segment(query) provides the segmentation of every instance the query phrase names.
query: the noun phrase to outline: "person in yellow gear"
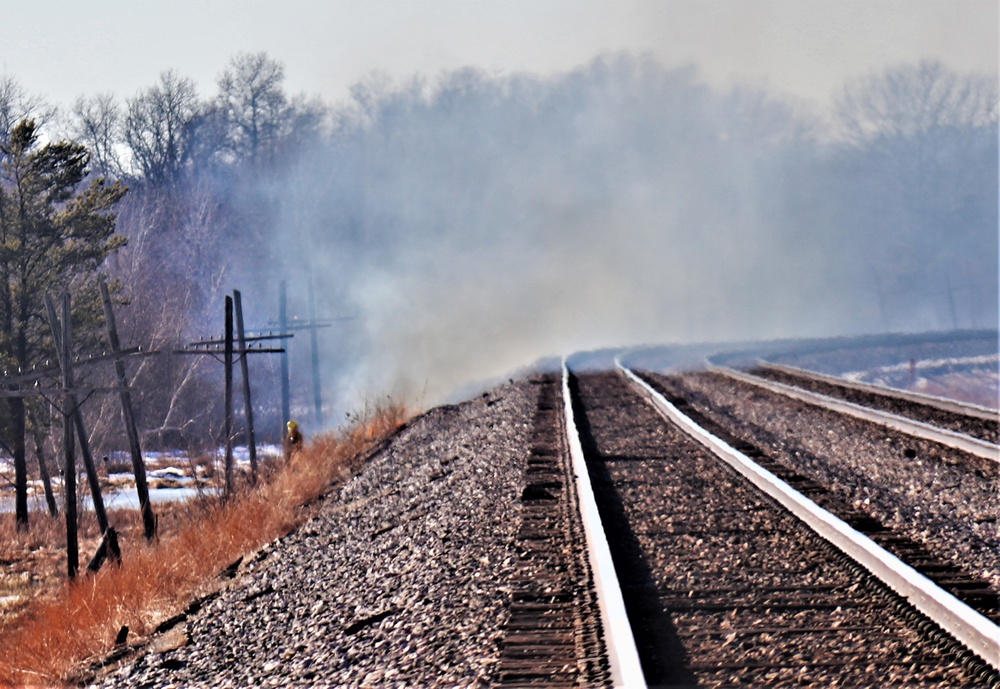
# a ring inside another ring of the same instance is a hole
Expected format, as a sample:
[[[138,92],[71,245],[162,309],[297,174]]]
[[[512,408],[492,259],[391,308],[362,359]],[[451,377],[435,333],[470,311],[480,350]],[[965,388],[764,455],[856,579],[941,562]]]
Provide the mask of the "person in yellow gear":
[[[284,441],[284,453],[286,461],[290,459],[293,454],[301,449],[303,441],[303,436],[299,430],[297,422],[291,420],[286,423],[287,430]]]

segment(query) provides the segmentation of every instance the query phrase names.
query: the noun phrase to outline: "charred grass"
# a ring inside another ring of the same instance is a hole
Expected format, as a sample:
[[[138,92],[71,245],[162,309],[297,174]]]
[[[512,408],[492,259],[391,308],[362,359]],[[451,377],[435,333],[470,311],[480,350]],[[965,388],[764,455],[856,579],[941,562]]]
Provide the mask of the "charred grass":
[[[256,486],[247,485],[228,501],[208,496],[168,507],[157,505],[158,539],[150,545],[143,540],[138,513],[128,509],[111,514],[112,525],[133,524],[119,529],[123,556],[121,566],[106,565],[96,574],[81,573],[72,581],[65,581],[65,527],[60,518],[36,515],[28,533],[17,533],[10,518],[0,525],[0,559],[5,570],[18,574],[4,579],[29,584],[34,592],[29,601],[0,612],[0,686],[62,683],[77,675],[94,660],[109,655],[122,628],[128,626],[128,643],[141,642],[162,622],[184,610],[193,600],[219,586],[219,576],[230,564],[293,529],[309,515],[308,505],[338,482],[346,479],[364,454],[406,421],[406,409],[396,405],[379,405],[353,418],[347,429],[318,436],[290,459],[263,467]],[[81,525],[81,570],[98,543],[97,527],[90,514]]]

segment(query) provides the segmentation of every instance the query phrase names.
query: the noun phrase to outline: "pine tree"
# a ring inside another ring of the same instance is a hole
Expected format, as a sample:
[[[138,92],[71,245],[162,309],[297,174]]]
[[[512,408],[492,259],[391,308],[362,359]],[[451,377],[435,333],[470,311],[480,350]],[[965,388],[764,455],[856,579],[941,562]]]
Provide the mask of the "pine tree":
[[[26,119],[18,123],[0,149],[0,367],[11,372],[29,369],[47,359],[54,359],[45,313],[44,294],[75,291],[76,310],[81,316],[97,313],[95,281],[103,261],[126,242],[115,234],[116,215],[111,211],[127,190],[119,183],[108,184],[103,178],[88,179],[89,155],[83,145],[71,142],[41,143],[35,121]],[[26,400],[20,397],[8,397],[6,409],[0,408],[0,438],[15,461],[16,519],[20,530],[28,525],[25,443]]]

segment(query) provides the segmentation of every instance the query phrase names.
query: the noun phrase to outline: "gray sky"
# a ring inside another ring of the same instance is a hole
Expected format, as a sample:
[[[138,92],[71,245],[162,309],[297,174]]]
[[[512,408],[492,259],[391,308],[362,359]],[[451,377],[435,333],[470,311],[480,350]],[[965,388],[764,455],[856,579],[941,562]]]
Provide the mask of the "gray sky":
[[[79,95],[113,91],[121,100],[154,83],[162,71],[171,68],[194,80],[204,96],[214,93],[216,77],[234,53],[264,51],[285,64],[287,91],[320,96],[331,104],[346,98],[350,86],[376,71],[398,80],[419,73],[432,78],[443,70],[473,65],[498,74],[522,71],[544,74],[571,69],[602,53],[624,50],[651,54],[668,67],[693,61],[713,85],[747,79],[822,105],[845,78],[925,57],[938,58],[955,69],[996,73],[998,58],[998,4],[996,0],[508,0],[484,2],[465,0],[43,0],[2,0],[3,31],[0,40],[0,71],[16,78],[26,89],[59,105],[69,105]]]

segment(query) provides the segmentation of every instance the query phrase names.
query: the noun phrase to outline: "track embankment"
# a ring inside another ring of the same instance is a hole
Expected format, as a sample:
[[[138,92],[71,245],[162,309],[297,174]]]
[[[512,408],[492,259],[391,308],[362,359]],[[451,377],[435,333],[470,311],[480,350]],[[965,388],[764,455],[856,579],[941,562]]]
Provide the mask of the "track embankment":
[[[525,382],[502,387],[462,405],[437,408],[409,424],[346,485],[326,497],[316,517],[294,532],[268,546],[240,566],[230,584],[138,655],[128,659],[99,681],[104,686],[272,686],[294,684],[397,686],[490,684],[498,674],[511,591],[522,552],[517,548],[523,489],[539,386]]]
[[[594,588],[594,552],[587,549],[574,474],[589,476],[614,568],[645,680],[651,685],[746,686],[852,685],[971,686],[990,682],[995,672],[883,584],[657,412],[614,371],[571,376],[572,415],[565,415],[558,376],[541,375],[497,388],[461,405],[438,407],[405,426],[347,482],[320,501],[314,518],[231,569],[229,581],[132,655],[127,654],[95,681],[104,686],[268,686],[277,685],[396,686],[609,686],[619,669],[609,658],[605,597]],[[969,602],[993,595],[999,578],[994,465],[969,465],[951,451],[719,376],[702,373],[649,377],[703,423],[786,469],[789,480],[805,479],[866,521],[878,520],[886,547],[901,543],[983,580],[944,576]],[[580,445],[565,436],[575,423]]]

